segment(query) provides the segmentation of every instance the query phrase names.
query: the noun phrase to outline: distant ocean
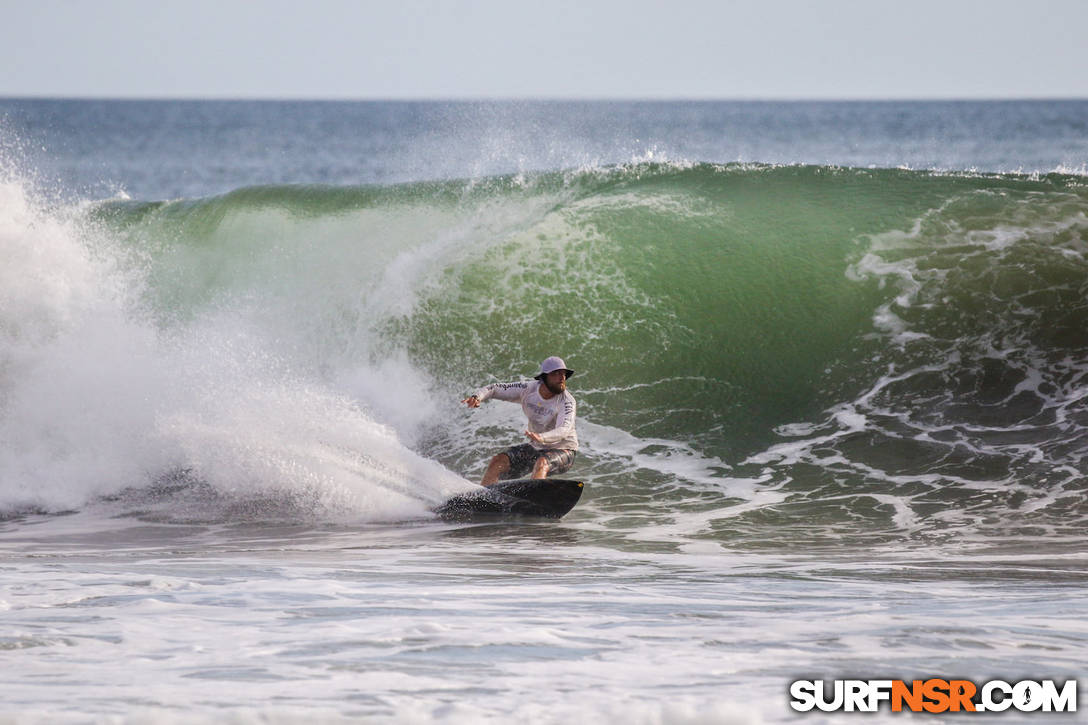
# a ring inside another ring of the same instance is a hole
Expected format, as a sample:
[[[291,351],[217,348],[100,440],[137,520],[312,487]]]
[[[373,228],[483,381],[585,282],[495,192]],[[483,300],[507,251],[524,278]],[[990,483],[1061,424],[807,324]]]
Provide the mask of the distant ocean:
[[[326,102],[0,100],[0,722],[756,723],[794,721],[788,686],[796,679],[1080,680],[1085,701],[1088,581],[1088,101],[972,102]],[[583,500],[564,520],[439,521],[430,509],[479,478],[490,455],[523,439],[520,408],[496,401],[470,412],[458,401],[482,383],[528,378],[553,353],[572,366],[582,448],[570,475],[586,482]],[[1082,721],[1084,716],[1010,712],[1001,722]],[[807,722],[860,722],[874,715],[810,712]],[[915,719],[884,707],[879,721]]]

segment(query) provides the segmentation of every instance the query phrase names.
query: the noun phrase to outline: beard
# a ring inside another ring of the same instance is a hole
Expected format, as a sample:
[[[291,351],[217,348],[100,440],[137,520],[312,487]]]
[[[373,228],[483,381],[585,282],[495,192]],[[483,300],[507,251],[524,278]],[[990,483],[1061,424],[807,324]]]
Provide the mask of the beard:
[[[560,384],[554,385],[550,383],[546,378],[541,381],[547,389],[554,395],[559,395],[563,393],[565,389],[565,381],[558,383]]]

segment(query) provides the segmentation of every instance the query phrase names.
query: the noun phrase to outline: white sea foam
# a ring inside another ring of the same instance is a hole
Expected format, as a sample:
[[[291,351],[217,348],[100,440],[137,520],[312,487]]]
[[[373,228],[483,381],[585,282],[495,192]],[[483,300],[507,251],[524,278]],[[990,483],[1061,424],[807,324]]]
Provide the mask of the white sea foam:
[[[449,491],[468,485],[456,475],[408,450],[393,430],[366,413],[355,401],[308,375],[299,373],[279,354],[275,332],[254,324],[244,307],[237,315],[214,305],[183,325],[154,324],[141,305],[142,271],[102,230],[80,222],[77,214],[40,207],[25,184],[13,179],[0,186],[0,246],[5,260],[0,276],[0,508],[77,509],[91,500],[183,470],[230,497],[274,491],[301,504],[374,519],[417,517]],[[358,368],[345,376],[360,395],[373,395],[379,414],[396,421],[375,391],[360,383],[368,376]],[[391,360],[372,372],[388,378]]]

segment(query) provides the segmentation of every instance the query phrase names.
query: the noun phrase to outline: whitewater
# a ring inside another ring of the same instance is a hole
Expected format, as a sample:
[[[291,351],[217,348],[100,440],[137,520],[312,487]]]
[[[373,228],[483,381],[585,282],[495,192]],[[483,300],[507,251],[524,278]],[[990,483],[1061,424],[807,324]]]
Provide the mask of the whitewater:
[[[12,722],[526,722],[755,723],[793,720],[788,685],[796,679],[1085,679],[1088,488],[1088,106],[1084,103],[275,103],[0,100],[0,122],[0,719]],[[478,481],[491,454],[519,441],[520,410],[497,402],[471,412],[458,401],[483,383],[527,378],[553,353],[573,367],[582,449],[570,475],[587,483],[581,503],[563,520],[439,521],[431,509]],[[823,713],[807,719],[840,722],[860,715]]]

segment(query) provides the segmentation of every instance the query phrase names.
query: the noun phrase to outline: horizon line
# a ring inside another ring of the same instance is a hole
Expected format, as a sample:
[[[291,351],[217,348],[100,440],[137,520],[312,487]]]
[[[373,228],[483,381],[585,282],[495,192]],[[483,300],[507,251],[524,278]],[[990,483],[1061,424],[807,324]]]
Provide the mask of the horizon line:
[[[1088,96],[1039,95],[1009,96],[843,96],[831,97],[809,96],[610,96],[484,96],[349,96],[203,95],[47,94],[0,93],[0,101],[107,101],[130,102],[249,102],[406,103],[685,103],[883,103],[906,102],[930,103],[947,102],[1069,102],[1088,101]]]

